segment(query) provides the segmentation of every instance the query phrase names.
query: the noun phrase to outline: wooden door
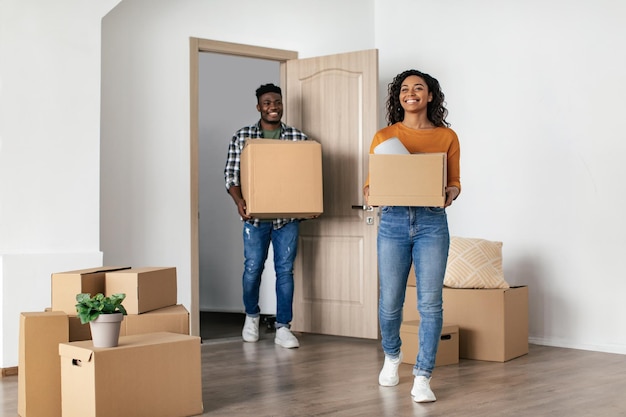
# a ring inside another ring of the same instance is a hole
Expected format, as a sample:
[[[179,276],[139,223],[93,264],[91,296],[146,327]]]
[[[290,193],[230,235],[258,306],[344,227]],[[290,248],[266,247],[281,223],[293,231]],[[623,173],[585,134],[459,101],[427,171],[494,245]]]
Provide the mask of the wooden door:
[[[323,160],[324,214],[317,219],[302,222],[295,273],[294,318],[292,328],[297,331],[365,338],[379,338],[377,314],[378,292],[376,249],[376,235],[378,220],[375,211],[362,210],[363,199],[361,190],[367,176],[369,146],[377,127],[378,50],[367,50],[336,55],[286,61],[282,68],[285,104],[284,121],[301,129],[313,139],[322,144]]]

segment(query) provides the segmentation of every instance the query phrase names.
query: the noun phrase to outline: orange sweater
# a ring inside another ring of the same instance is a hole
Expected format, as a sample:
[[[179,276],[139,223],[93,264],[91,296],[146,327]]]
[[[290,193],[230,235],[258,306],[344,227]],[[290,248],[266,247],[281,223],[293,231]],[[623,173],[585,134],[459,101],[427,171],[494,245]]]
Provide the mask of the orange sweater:
[[[396,123],[382,129],[377,132],[372,141],[370,148],[370,154],[374,153],[374,148],[384,141],[393,137],[397,137],[403,144],[410,153],[432,153],[443,152],[447,153],[447,186],[457,186],[461,191],[460,176],[460,148],[458,138],[456,134],[452,129],[445,127],[439,127],[432,129],[417,130],[409,128],[400,123]],[[369,186],[369,176],[365,185]]]

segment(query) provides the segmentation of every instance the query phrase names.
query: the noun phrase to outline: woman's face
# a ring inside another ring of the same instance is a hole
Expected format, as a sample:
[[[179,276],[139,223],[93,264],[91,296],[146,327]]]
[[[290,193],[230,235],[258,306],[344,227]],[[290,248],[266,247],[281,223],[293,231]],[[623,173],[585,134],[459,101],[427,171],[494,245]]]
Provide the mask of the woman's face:
[[[400,104],[405,111],[406,112],[418,112],[426,109],[428,104],[432,99],[432,94],[428,91],[428,87],[423,78],[416,75],[410,75],[402,82],[399,96]]]

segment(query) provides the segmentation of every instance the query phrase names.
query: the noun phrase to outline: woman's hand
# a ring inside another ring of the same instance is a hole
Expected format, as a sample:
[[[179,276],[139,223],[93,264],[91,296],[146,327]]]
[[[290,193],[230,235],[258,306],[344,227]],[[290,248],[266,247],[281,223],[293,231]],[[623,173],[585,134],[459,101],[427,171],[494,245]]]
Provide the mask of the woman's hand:
[[[452,204],[453,200],[457,198],[460,192],[459,188],[455,186],[448,186],[450,187],[446,187],[445,191],[446,195],[446,199],[444,207],[448,207]]]
[[[369,185],[363,188],[364,205],[366,206],[370,205],[368,204],[369,192]]]

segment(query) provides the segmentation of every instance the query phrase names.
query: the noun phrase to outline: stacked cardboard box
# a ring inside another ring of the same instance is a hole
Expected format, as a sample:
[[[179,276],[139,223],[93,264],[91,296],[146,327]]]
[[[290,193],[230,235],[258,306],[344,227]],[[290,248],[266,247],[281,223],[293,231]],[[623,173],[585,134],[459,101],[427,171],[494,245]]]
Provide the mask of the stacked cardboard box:
[[[435,366],[441,366],[459,363],[459,326],[444,324],[441,334],[437,352]],[[400,328],[402,343],[401,349],[403,358],[402,362],[411,364],[415,363],[417,354],[419,350],[419,337],[418,333],[419,327],[419,320],[412,321],[404,321]]]
[[[521,286],[504,289],[466,289],[444,288],[443,296],[444,304],[444,320],[450,320],[459,324],[459,353],[461,358],[490,361],[503,362],[528,354],[528,286]]]
[[[106,273],[126,269],[130,267],[98,267],[57,273],[53,273],[51,277],[51,311],[62,311],[69,315],[76,315],[76,295],[82,293],[89,293],[93,295],[100,293],[105,293],[105,279]]]
[[[159,332],[128,336],[121,336],[118,348],[96,348],[88,341],[58,344],[58,353],[61,357],[62,393],[62,417],[141,416],[163,417],[199,415],[203,412],[201,380],[201,363],[200,338],[167,332]]]
[[[453,323],[459,326],[459,357],[465,359],[505,362],[528,353],[528,286],[519,286],[506,289],[460,289],[444,287],[443,294],[444,323]],[[405,321],[418,320],[417,306],[415,296],[416,292],[414,271],[412,267],[408,279],[407,292],[403,315]]]
[[[90,324],[81,324],[76,311],[76,295],[80,293],[102,294],[125,293],[126,297],[123,303],[128,312],[122,323],[119,336],[143,335],[148,336],[157,332],[169,332],[189,337],[189,314],[185,307],[177,304],[177,288],[176,269],[172,267],[133,268],[127,267],[99,267],[51,274],[52,307],[43,312],[23,313],[20,320],[20,357],[18,369],[18,412],[21,417],[52,417],[61,416],[61,374],[59,364],[59,343],[69,343],[81,341],[88,345],[91,339]],[[199,338],[193,338],[194,342],[199,342]]]
[[[403,308],[403,322],[400,329],[402,344],[403,362],[413,364],[419,350],[419,339],[418,334],[420,317],[417,308],[417,292],[415,280],[414,269],[411,268],[406,289],[405,300]],[[444,314],[444,323],[440,337],[439,346],[437,353],[435,366],[441,366],[459,363],[459,326],[453,321],[447,321]]]
[[[183,334],[189,334],[189,313],[185,307],[179,304],[154,310],[140,314],[129,314],[125,316],[121,324],[120,331],[120,336],[141,334],[153,332],[164,331]],[[76,341],[91,340],[91,332],[89,324],[82,324],[77,316],[68,316],[70,341]]]
[[[172,267],[145,267],[141,268],[119,267],[103,267],[52,274],[52,311],[63,311],[68,314],[69,326],[69,341],[91,340],[90,325],[80,323],[76,310],[76,294],[83,293],[97,294],[102,293],[108,296],[117,293],[125,293],[126,297],[123,304],[127,311],[121,326],[120,335],[140,334],[155,331],[166,331],[185,334],[189,334],[189,314],[183,305],[177,305],[177,282],[176,269]]]
[[[177,301],[177,284],[176,269],[172,267],[167,268],[151,267],[145,267],[120,270],[108,272],[105,277],[105,289],[108,296],[118,293],[122,293],[126,294],[123,304],[129,314],[139,314],[175,305]]]

